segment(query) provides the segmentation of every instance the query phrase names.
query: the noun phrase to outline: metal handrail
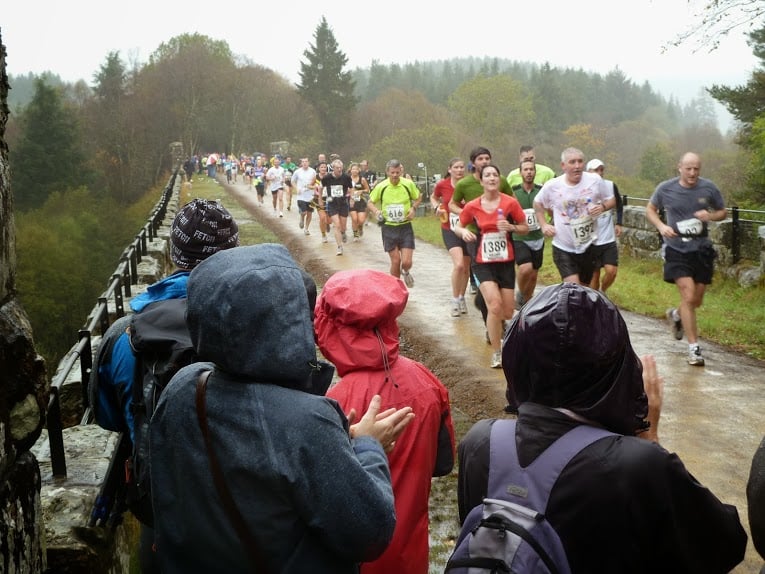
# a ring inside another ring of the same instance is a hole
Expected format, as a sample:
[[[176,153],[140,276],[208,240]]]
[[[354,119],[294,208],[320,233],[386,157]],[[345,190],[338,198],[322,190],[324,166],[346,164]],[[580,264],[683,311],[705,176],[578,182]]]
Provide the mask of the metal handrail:
[[[79,330],[77,343],[60,362],[58,371],[51,381],[50,393],[46,415],[52,474],[56,478],[65,478],[67,474],[60,405],[60,393],[64,383],[79,360],[82,383],[82,397],[85,413],[81,422],[86,424],[91,416],[88,404],[88,383],[92,366],[92,336],[93,332],[103,334],[110,324],[108,301],[113,300],[115,304],[115,313],[117,318],[125,315],[124,299],[131,296],[131,285],[137,282],[138,276],[137,269],[142,257],[147,254],[147,242],[155,239],[167,213],[168,208],[180,170],[176,168],[146,223],[132,242],[123,251],[118,265],[105,290],[88,316],[85,326]]]

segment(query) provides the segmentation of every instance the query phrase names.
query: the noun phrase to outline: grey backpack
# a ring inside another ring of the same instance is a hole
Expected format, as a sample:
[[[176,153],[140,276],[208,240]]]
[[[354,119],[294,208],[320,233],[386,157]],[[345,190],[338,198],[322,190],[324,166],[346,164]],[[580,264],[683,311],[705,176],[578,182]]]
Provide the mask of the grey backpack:
[[[570,574],[569,564],[561,540],[544,515],[551,491],[560,474],[574,456],[596,440],[614,434],[606,430],[586,425],[578,426],[559,438],[525,469],[519,465],[515,441],[515,420],[501,418],[491,426],[489,480],[487,496],[482,503],[471,510],[464,522],[455,549],[447,563],[445,571],[454,574],[504,573],[525,574],[533,573]]]

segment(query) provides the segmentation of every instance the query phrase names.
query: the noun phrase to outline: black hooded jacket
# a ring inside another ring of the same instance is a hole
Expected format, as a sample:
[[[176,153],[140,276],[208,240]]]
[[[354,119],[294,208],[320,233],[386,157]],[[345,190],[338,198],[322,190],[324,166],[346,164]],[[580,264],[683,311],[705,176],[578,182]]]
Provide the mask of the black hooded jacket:
[[[670,453],[658,444],[635,436],[647,414],[647,400],[643,388],[641,364],[631,347],[626,325],[615,306],[597,291],[567,283],[548,287],[532,299],[513,320],[503,344],[503,365],[508,383],[508,399],[518,399],[519,412],[515,438],[520,466],[525,468],[564,433],[581,424],[599,425],[617,434],[602,438],[580,451],[563,470],[551,491],[547,509],[541,509],[563,542],[572,574],[668,572],[672,573],[727,573],[744,558],[747,537],[734,506],[724,504],[690,474],[676,454]],[[458,494],[460,521],[486,496],[488,487],[490,430],[495,419],[478,421],[459,444],[459,475]]]

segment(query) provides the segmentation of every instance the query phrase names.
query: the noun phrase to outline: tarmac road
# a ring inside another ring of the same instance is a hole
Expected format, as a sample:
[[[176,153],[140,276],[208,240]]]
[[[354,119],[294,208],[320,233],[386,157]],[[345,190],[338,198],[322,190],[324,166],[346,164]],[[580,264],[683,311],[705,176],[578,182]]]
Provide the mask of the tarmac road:
[[[666,322],[624,311],[633,346],[638,355],[653,354],[665,381],[664,406],[659,430],[661,443],[667,450],[677,453],[694,476],[725,502],[735,505],[748,533],[745,489],[752,457],[765,432],[765,364],[702,339],[701,344],[706,362],[706,367],[693,367],[686,364],[687,342],[673,339]],[[465,413],[472,420],[501,416],[505,385],[501,370],[488,368],[491,352],[485,341],[485,331],[480,314],[469,301],[469,314],[455,319],[449,316],[451,260],[444,248],[417,241],[412,274],[415,280],[406,310],[399,321],[403,335],[418,340],[420,347],[417,358],[437,374],[448,388],[454,408]],[[348,220],[348,239],[342,256],[336,256],[333,238],[322,244],[316,214],[310,227],[311,235],[306,237],[298,226],[299,219],[295,198],[291,211],[284,211],[284,218],[275,217],[267,192],[265,206],[259,208],[253,188],[239,184],[224,187],[254,219],[273,230],[321,286],[335,270],[365,267],[389,271],[389,260],[383,249],[378,226],[370,222],[360,243],[353,243]],[[758,573],[762,561],[749,541],[745,560],[734,573]]]

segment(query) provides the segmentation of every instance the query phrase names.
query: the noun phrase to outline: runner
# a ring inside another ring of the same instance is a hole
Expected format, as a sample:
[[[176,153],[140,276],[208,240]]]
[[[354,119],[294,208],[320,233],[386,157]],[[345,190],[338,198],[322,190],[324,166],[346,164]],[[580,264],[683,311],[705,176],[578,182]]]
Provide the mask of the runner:
[[[593,246],[596,237],[595,228],[595,219],[607,210],[615,207],[615,199],[613,193],[609,193],[603,180],[597,175],[585,172],[584,154],[576,148],[570,147],[562,151],[561,160],[562,175],[546,182],[533,202],[537,219],[545,236],[552,237],[553,259],[563,281],[589,285],[594,271]],[[553,224],[547,223],[547,213],[553,214]]]
[[[493,351],[490,364],[492,368],[501,368],[501,345],[503,321],[511,319],[514,311],[515,267],[513,245],[509,233],[525,234],[529,231],[525,213],[516,199],[500,192],[501,173],[496,165],[488,163],[478,173],[484,191],[482,195],[468,202],[461,211],[455,233],[467,242],[474,242],[472,270],[479,282],[479,289],[487,305],[488,314],[486,323]],[[467,227],[472,224],[476,229],[475,233]]]
[[[322,184],[322,180],[328,173],[328,164],[325,162],[319,162],[316,169],[317,174],[314,186],[314,197],[312,206],[318,210],[319,218],[319,225],[323,243],[328,243],[328,239],[327,234],[329,230],[329,218],[326,211],[326,190]]]
[[[353,186],[350,198],[350,214],[352,222],[352,226],[354,242],[358,242],[363,234],[367,211],[367,205],[370,189],[369,182],[361,175],[360,166],[356,163],[352,163],[349,169],[349,173]]]
[[[470,256],[465,242],[454,233],[453,229],[459,220],[459,215],[450,212],[449,205],[453,195],[455,184],[465,176],[465,162],[460,158],[453,158],[449,163],[447,170],[448,177],[441,179],[436,185],[430,199],[434,212],[441,219],[441,230],[442,238],[452,260],[453,265],[451,275],[452,298],[451,309],[451,317],[457,317],[467,313],[467,306],[465,296],[470,273]],[[460,207],[464,206],[463,202]]]
[[[331,165],[332,171],[322,178],[322,187],[326,192],[326,206],[327,214],[334,228],[334,235],[337,247],[336,254],[339,256],[343,254],[343,243],[347,242],[346,228],[349,211],[349,194],[353,186],[350,176],[343,172],[343,162],[339,159],[334,159]]]
[[[317,176],[316,172],[309,164],[308,157],[300,158],[300,167],[295,170],[291,178],[291,182],[296,190],[297,196],[297,204],[300,216],[299,226],[304,232],[306,236],[310,235],[309,229],[312,219],[312,215],[314,210],[311,204],[314,197],[314,188]]]
[[[258,202],[260,206],[264,206],[265,186],[265,176],[267,169],[264,163],[262,156],[257,156],[251,174],[253,186],[255,186],[258,198]]]
[[[422,200],[419,190],[412,181],[402,178],[403,166],[398,159],[390,159],[386,165],[386,178],[377,184],[370,194],[369,207],[381,225],[384,250],[390,257],[390,274],[403,279],[408,288],[414,287],[414,279],[410,272],[413,262],[413,253],[415,246],[414,232],[411,223]]]
[[[533,203],[542,186],[535,182],[536,174],[536,165],[533,160],[526,160],[521,162],[519,170],[522,182],[512,188],[514,196],[524,210],[529,228],[529,233],[523,236],[513,237],[513,241],[517,271],[517,289],[515,295],[516,309],[520,310],[533,296],[538,277],[538,271],[543,263],[544,247],[544,236],[537,221]]]

